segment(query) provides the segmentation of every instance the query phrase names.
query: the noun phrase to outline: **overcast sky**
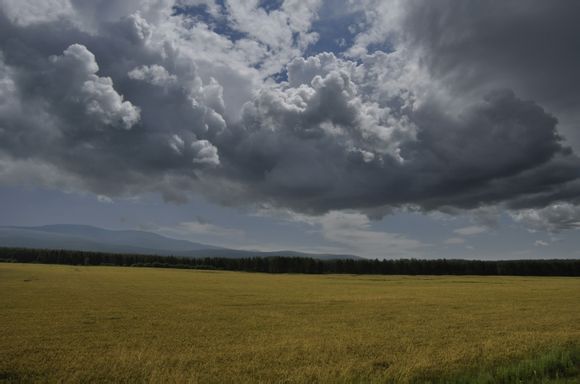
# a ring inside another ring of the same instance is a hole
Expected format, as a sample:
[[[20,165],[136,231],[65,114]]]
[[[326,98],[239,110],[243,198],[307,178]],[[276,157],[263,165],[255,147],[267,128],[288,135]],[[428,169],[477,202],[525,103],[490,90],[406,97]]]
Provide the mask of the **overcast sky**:
[[[68,223],[149,230],[169,236],[236,248],[351,253],[369,257],[533,258],[580,257],[580,22],[580,2],[576,0],[473,0],[238,0],[0,0],[0,225],[30,225]]]

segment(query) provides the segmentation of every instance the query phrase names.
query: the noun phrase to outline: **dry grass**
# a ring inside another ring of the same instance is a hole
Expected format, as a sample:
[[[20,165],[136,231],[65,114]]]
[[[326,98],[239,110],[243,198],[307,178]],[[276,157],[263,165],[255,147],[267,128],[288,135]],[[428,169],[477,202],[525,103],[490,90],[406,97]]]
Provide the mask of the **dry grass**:
[[[343,276],[276,275],[184,270],[0,264],[0,381],[99,382],[199,382],[203,383],[258,382],[403,382],[448,381],[471,372],[478,375],[559,348],[564,350],[580,343],[580,278]]]

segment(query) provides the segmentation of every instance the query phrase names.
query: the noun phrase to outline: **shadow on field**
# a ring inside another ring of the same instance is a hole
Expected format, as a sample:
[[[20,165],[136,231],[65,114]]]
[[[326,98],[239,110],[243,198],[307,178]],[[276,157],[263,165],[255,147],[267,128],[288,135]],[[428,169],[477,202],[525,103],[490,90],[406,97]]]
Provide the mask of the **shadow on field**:
[[[24,375],[20,373],[11,371],[0,371],[0,383],[14,383],[33,382],[35,378],[28,375]],[[36,380],[40,379],[37,376]]]
[[[545,383],[580,383],[580,345],[570,345],[562,347],[555,348],[531,358],[515,361],[509,364],[484,368],[479,371],[445,378],[437,377],[437,374],[431,375],[427,374],[417,380],[417,383],[435,383],[440,384],[444,383],[463,384],[522,383],[530,383],[534,384]]]

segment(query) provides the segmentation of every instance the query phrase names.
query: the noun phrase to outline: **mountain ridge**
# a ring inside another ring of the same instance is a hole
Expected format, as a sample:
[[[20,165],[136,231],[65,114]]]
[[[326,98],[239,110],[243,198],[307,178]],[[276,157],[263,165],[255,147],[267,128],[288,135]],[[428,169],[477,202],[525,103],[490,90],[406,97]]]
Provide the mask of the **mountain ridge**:
[[[138,230],[112,230],[89,225],[65,224],[52,224],[32,227],[20,226],[0,226],[0,247],[12,247],[58,249],[115,253],[129,253],[151,255],[187,257],[197,258],[202,257],[214,257],[237,258],[282,256],[291,257],[309,257],[319,259],[361,259],[361,257],[353,255],[308,253],[288,250],[270,251],[259,251],[232,249],[185,240],[176,239],[151,232]]]

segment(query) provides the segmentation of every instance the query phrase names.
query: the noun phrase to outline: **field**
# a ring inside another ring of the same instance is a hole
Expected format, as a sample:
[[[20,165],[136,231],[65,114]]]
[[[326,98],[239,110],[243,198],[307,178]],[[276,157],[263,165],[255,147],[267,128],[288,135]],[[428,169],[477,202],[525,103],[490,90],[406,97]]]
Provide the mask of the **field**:
[[[580,278],[568,278],[447,276],[443,277],[315,275],[277,275],[227,272],[139,268],[55,266],[0,263],[0,382],[160,382],[238,383],[249,382],[278,383],[331,382],[518,382],[580,382]]]

